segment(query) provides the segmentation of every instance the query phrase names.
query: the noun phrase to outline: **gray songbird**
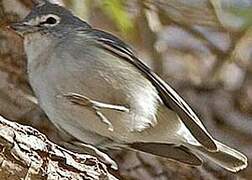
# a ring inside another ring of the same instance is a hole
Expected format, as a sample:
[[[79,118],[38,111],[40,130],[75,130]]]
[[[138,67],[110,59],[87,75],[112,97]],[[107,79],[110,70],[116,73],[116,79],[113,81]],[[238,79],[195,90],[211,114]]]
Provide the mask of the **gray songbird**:
[[[102,150],[106,149],[123,148],[145,152],[182,162],[196,167],[203,163],[199,156],[204,156],[229,171],[236,172],[247,167],[247,158],[239,152],[215,140],[208,132],[198,117],[179,95],[165,82],[147,67],[124,42],[112,35],[103,31],[95,29],[74,15],[63,7],[40,0],[23,21],[13,24],[12,28],[24,37],[24,45],[28,60],[28,70],[29,80],[40,105],[50,119],[63,133],[76,139],[76,144],[80,145],[86,143],[84,146],[98,152],[97,148]]]

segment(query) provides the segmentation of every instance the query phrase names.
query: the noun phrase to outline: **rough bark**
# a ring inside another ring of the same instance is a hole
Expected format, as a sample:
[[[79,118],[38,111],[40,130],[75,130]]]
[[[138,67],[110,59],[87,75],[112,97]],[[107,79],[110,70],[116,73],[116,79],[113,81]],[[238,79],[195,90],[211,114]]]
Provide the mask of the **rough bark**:
[[[31,127],[22,125],[12,122],[0,117],[0,176],[2,180],[13,179],[11,180],[20,179],[32,179],[30,180],[45,179],[51,180],[58,179],[105,179],[117,179],[110,174],[109,174],[105,165],[100,162],[93,156],[75,153],[65,149],[49,141],[43,134]]]

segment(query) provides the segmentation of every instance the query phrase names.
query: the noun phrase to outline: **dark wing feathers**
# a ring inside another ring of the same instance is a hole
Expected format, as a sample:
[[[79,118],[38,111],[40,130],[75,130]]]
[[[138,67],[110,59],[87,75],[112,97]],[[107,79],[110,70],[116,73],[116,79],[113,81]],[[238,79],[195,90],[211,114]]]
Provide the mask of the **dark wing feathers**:
[[[176,112],[195,138],[206,148],[209,150],[216,151],[217,147],[214,141],[201,122],[197,116],[181,97],[165,82],[158,76],[147,66],[136,57],[133,52],[124,42],[112,35],[102,31],[93,29],[87,33],[98,42],[98,45],[114,54],[114,55],[119,56],[134,65],[148,78],[158,91],[161,98],[165,105],[169,108]]]
[[[202,165],[202,161],[199,157],[184,146],[180,145],[159,143],[150,143],[138,142],[136,143],[128,144],[129,147],[139,151],[141,151],[168,158],[172,159],[191,165],[195,166],[199,166]]]

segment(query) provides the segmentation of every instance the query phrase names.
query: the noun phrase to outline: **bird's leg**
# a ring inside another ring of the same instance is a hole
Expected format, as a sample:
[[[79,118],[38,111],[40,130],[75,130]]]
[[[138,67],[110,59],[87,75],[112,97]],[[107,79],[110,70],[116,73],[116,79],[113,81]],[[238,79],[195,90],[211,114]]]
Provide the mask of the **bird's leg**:
[[[108,129],[111,131],[113,131],[113,126],[108,119],[104,116],[100,110],[104,109],[117,110],[115,111],[129,112],[129,109],[124,106],[116,105],[109,104],[96,101],[82,95],[75,93],[68,93],[63,95],[65,97],[70,101],[75,104],[77,104],[81,106],[86,106],[92,109],[97,115],[101,120],[101,121],[107,125],[108,125]]]
[[[91,105],[100,109],[108,109],[120,111],[125,112],[129,112],[129,108],[125,107],[125,106],[109,104],[96,101],[82,95],[75,93],[69,93],[62,95],[72,102],[77,104],[86,106]]]

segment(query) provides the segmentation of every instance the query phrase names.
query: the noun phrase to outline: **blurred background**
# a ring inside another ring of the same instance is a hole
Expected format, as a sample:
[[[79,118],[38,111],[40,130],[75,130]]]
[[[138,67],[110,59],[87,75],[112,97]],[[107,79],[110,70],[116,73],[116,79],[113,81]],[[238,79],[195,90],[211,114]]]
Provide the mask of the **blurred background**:
[[[214,137],[246,154],[251,162],[252,156],[252,0],[64,0],[51,0],[58,3],[63,4],[77,15],[97,28],[111,32],[127,42],[135,51],[137,55],[178,92],[191,106],[199,116],[207,128]],[[24,17],[32,6],[32,0],[0,0],[0,115],[8,119],[32,126],[43,132],[53,141],[60,142],[60,138],[57,132],[37,105],[32,102],[33,95],[27,80],[26,67],[26,57],[23,50],[22,39],[5,27],[11,22],[15,22]],[[206,162],[202,167],[195,168],[176,162],[142,153],[116,151],[108,153],[119,163],[120,170],[114,173],[119,179],[158,179],[162,180],[169,179],[183,180],[188,179],[217,179],[252,179],[252,166],[237,174],[230,173],[216,166],[210,162]]]

